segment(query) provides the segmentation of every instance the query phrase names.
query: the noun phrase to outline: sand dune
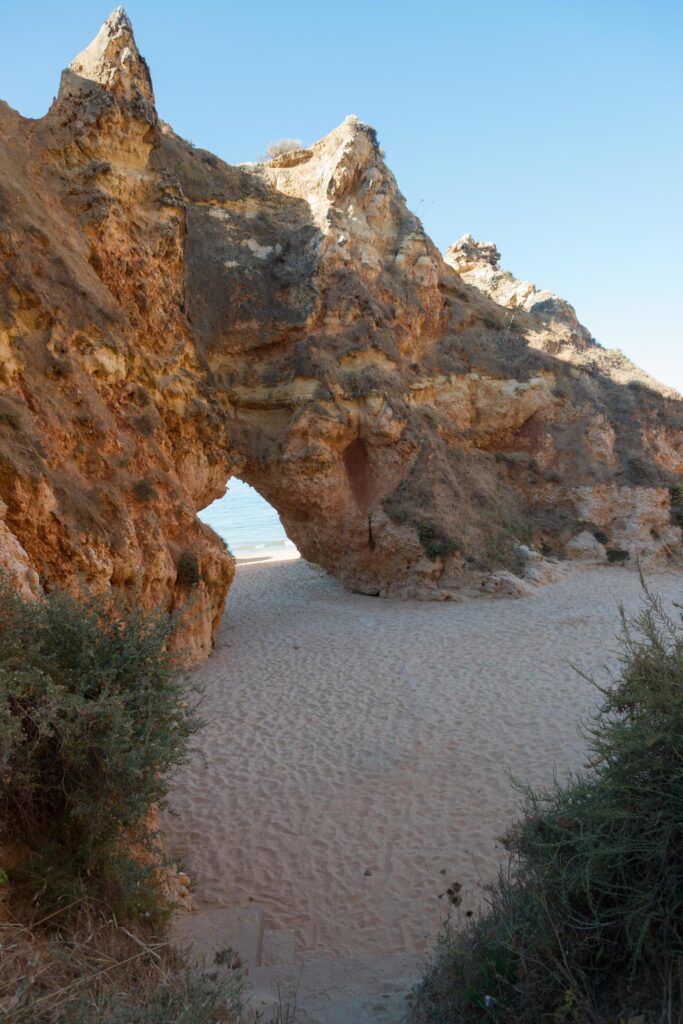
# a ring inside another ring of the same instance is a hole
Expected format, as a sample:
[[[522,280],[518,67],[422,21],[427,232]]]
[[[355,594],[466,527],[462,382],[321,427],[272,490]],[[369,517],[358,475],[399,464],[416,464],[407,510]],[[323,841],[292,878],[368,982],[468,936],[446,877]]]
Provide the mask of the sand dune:
[[[467,604],[395,602],[348,594],[337,582],[308,563],[241,565],[215,652],[195,676],[205,688],[201,757],[178,774],[165,827],[172,853],[183,857],[205,905],[256,902],[266,907],[269,927],[293,929],[303,953],[343,957],[428,949],[446,908],[438,897],[454,880],[464,884],[463,912],[477,905],[483,884],[494,877],[502,854],[497,838],[514,816],[519,802],[507,772],[538,785],[581,765],[585,750],[576,721],[595,707],[596,691],[570,668],[570,661],[591,672],[611,661],[620,599],[633,609],[639,601],[639,577],[629,569],[578,570],[522,601],[479,600]],[[665,598],[681,597],[681,574],[658,574],[651,581]]]

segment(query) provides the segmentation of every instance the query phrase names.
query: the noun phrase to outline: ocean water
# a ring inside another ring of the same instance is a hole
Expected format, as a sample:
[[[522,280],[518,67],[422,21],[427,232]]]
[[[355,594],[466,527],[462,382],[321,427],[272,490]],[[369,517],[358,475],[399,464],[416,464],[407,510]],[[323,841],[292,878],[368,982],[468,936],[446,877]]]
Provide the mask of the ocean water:
[[[288,539],[276,510],[253,488],[237,478],[231,478],[225,497],[214,502],[199,513],[199,518],[223,538],[234,555],[239,558],[254,556],[273,556],[296,553],[295,545]]]

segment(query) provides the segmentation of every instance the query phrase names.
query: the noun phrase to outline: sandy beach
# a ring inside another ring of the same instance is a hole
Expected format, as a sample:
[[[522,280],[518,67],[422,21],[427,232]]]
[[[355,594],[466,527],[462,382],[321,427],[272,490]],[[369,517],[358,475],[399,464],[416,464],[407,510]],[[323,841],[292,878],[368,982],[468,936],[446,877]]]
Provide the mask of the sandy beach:
[[[619,600],[632,610],[639,604],[639,576],[631,569],[571,570],[566,579],[522,600],[480,600],[462,604],[388,601],[347,593],[333,578],[303,560],[240,565],[215,652],[194,676],[204,689],[201,755],[177,775],[164,828],[172,855],[179,856],[197,883],[197,897],[204,906],[257,903],[265,908],[268,927],[294,931],[300,955],[344,957],[426,950],[431,946],[446,908],[438,896],[454,881],[463,883],[463,913],[474,908],[482,897],[482,886],[494,877],[503,854],[497,839],[516,814],[519,798],[508,775],[542,786],[582,765],[586,749],[576,724],[596,707],[597,692],[570,667],[600,674],[605,663],[613,664]],[[682,597],[681,574],[649,575],[652,586],[668,600]]]

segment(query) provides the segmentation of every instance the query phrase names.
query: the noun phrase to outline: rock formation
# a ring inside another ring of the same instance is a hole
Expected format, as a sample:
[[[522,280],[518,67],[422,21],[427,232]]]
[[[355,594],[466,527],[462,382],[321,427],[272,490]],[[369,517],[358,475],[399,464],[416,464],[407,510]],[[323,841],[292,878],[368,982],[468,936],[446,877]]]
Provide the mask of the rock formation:
[[[303,556],[335,573],[347,586],[368,594],[434,596],[503,589],[534,560],[532,548],[561,556],[571,538],[590,531],[605,549],[666,560],[680,552],[681,532],[670,516],[670,489],[683,475],[680,397],[594,343],[566,303],[517,283],[501,291],[495,249],[462,239],[444,260],[406,205],[370,128],[351,117],[322,141],[265,163],[234,167],[182,140],[156,115],[151,78],[121,7],[63,74],[58,96],[44,118],[32,122],[0,104],[0,562],[26,591],[58,585],[123,588],[147,606],[179,607],[192,597],[184,638],[193,659],[208,653],[235,568],[229,552],[195,514],[222,493],[232,474],[254,485],[276,508]]]
[[[444,258],[461,276],[463,280],[489,295],[498,304],[514,310],[519,309],[534,313],[545,320],[551,320],[556,324],[565,328],[565,340],[579,347],[589,346],[593,339],[589,331],[580,323],[573,307],[565,300],[547,290],[539,290],[533,282],[516,279],[509,271],[502,270],[500,266],[500,254],[493,242],[478,243],[470,234],[466,234],[449,248]]]

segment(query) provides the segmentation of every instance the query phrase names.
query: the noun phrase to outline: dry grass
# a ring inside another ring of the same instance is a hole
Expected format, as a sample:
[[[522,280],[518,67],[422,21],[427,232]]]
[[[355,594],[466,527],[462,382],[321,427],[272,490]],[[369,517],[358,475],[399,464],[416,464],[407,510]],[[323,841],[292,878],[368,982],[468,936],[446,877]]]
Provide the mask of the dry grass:
[[[267,155],[266,159],[271,160],[276,159],[281,156],[303,149],[303,144],[301,140],[297,139],[282,139],[268,144],[267,151]]]
[[[241,1010],[241,978],[239,972],[204,972],[164,942],[156,941],[120,925],[115,919],[85,903],[28,924],[12,919],[0,920],[0,1019],[5,1024],[167,1024],[236,1024]]]

